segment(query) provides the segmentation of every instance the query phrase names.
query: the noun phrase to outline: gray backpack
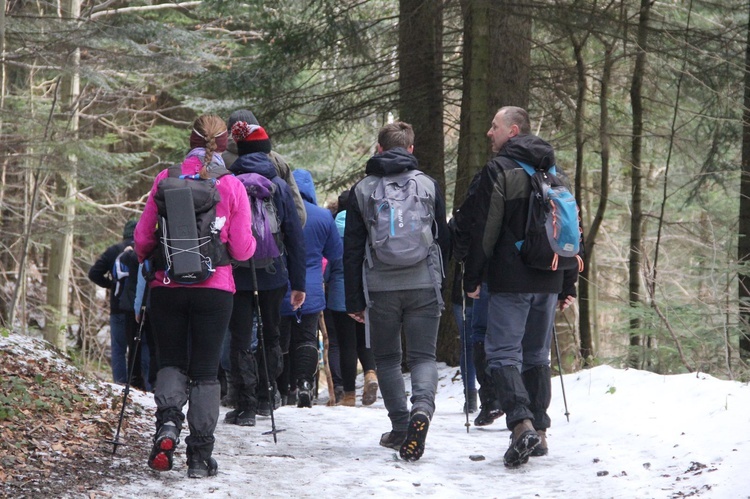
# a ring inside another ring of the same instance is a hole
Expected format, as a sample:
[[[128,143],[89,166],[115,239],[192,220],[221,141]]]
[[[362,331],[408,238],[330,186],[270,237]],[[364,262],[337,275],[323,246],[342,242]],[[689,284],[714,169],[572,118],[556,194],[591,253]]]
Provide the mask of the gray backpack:
[[[428,177],[418,170],[409,170],[398,174],[383,176],[368,176],[363,180],[362,197],[363,214],[369,234],[369,243],[367,247],[367,257],[372,267],[372,251],[380,262],[395,266],[411,266],[427,258],[434,243],[433,227],[436,223],[435,218],[435,185]]]

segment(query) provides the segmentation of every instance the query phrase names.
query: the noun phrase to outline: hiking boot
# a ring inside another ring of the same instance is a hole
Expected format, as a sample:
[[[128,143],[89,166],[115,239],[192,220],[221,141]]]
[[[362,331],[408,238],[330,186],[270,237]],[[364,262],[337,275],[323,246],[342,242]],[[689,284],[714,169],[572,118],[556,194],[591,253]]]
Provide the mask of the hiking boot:
[[[463,412],[473,413],[477,411],[477,399],[478,393],[476,389],[468,391],[468,396],[465,396],[466,400],[463,408]]]
[[[283,401],[283,405],[296,405],[297,399],[297,391],[295,390],[293,391],[289,391],[287,395],[283,398],[282,403]]]
[[[229,407],[233,408],[237,406],[238,391],[236,385],[228,381],[227,386],[227,393],[221,397],[221,405],[225,407]]]
[[[238,409],[234,409],[232,410],[227,412],[224,419],[224,423],[229,424],[237,424],[237,417],[238,415],[241,411]]]
[[[540,441],[540,437],[529,419],[525,419],[514,426],[511,436],[511,443],[503,458],[505,466],[510,468],[517,467],[528,462],[529,456]]]
[[[298,382],[297,399],[297,407],[300,408],[306,407],[307,408],[312,408],[312,386],[310,382],[306,380],[302,380]]]
[[[218,475],[218,465],[215,459],[209,456],[206,460],[204,460],[194,456],[188,460],[188,478],[201,478]]]
[[[235,420],[235,424],[241,426],[256,426],[256,414],[254,411],[246,410],[238,413]]]
[[[532,451],[530,455],[532,457],[537,457],[546,456],[548,453],[548,449],[546,437],[546,430],[537,430],[538,435],[540,439],[539,443]]]
[[[353,390],[352,392],[344,392],[343,396],[339,405],[351,407],[355,407],[356,405],[356,394]]]
[[[179,430],[174,422],[168,421],[163,424],[154,438],[154,444],[148,460],[148,466],[157,471],[168,471],[172,469],[173,463],[173,454],[176,447],[179,443]]]
[[[399,450],[399,454],[402,459],[409,461],[417,461],[422,457],[424,450],[426,437],[430,422],[429,416],[425,413],[421,411],[412,413],[407,431],[406,437]]]
[[[335,405],[339,405],[342,401],[344,397],[344,390],[342,386],[336,386],[334,390],[335,400]]]
[[[379,444],[384,447],[390,448],[395,450],[399,450],[402,444],[406,438],[407,432],[405,431],[397,431],[393,430],[389,432],[383,433],[380,439]]]
[[[495,420],[501,417],[505,413],[499,408],[488,405],[486,406],[482,406],[478,415],[474,421],[474,426],[485,426],[493,424]]]
[[[257,415],[264,416],[270,416],[271,411],[269,401],[266,399],[259,399],[258,404]],[[274,399],[274,403],[273,410],[278,409],[281,403],[281,396],[279,392],[275,391]]]
[[[377,394],[379,386],[378,383],[376,373],[374,370],[369,370],[364,373],[364,384],[362,396],[362,405],[367,406],[372,405],[377,399]]]

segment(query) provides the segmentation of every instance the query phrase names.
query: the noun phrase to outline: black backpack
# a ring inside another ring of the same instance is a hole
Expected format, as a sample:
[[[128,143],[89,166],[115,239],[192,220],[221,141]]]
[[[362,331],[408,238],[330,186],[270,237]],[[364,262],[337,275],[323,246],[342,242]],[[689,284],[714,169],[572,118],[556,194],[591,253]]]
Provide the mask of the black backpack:
[[[231,264],[225,244],[220,240],[220,231],[226,220],[216,218],[216,206],[222,198],[216,186],[217,178],[230,173],[225,169],[208,179],[203,179],[197,175],[182,175],[180,165],[175,165],[169,168],[169,176],[160,181],[154,198],[160,219],[156,232],[160,244],[153,256],[153,268],[165,271],[164,283],[172,281],[182,284],[191,284],[203,282],[210,277],[218,266]]]
[[[111,274],[115,282],[115,287],[113,291],[120,312],[134,312],[134,305],[137,286],[137,281],[139,264],[137,256],[132,246],[127,246],[116,258]]]

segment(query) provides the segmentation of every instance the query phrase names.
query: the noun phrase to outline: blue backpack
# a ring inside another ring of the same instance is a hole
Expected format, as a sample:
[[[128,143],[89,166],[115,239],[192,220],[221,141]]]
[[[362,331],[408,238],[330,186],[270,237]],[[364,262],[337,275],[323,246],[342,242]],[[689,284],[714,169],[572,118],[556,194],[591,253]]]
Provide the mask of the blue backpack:
[[[582,233],[580,226],[579,210],[575,198],[563,180],[557,176],[555,165],[545,171],[537,170],[529,164],[515,160],[531,178],[531,193],[529,203],[529,209],[524,239],[516,242],[522,261],[531,268],[551,271],[578,268],[579,272],[583,270],[583,261],[581,257]]]

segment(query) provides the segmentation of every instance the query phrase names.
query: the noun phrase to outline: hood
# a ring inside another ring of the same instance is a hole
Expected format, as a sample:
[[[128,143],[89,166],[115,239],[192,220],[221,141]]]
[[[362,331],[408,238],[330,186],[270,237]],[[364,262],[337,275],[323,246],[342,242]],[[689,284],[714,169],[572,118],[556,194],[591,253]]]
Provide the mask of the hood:
[[[545,171],[555,164],[555,160],[554,149],[549,143],[534,135],[529,134],[527,135],[519,135],[508,140],[498,154],[500,156],[504,156],[527,163],[534,167]]]
[[[311,173],[309,171],[302,169],[297,169],[292,172],[300,193],[303,199],[313,204],[317,205],[315,189]]]
[[[390,175],[400,173],[409,170],[413,170],[418,168],[418,162],[415,156],[407,151],[403,148],[397,147],[372,156],[367,162],[365,172],[368,176],[369,174],[384,175]]]
[[[244,173],[257,173],[269,179],[272,179],[277,176],[276,169],[267,154],[262,152],[257,152],[239,156],[235,162],[230,166],[229,170],[233,173],[237,175]]]

